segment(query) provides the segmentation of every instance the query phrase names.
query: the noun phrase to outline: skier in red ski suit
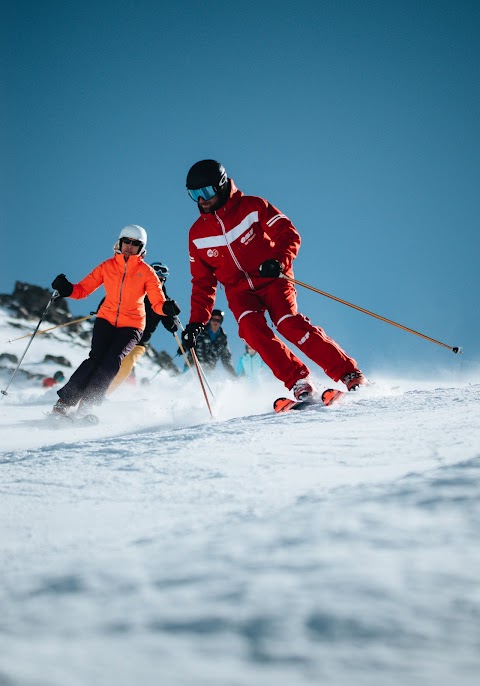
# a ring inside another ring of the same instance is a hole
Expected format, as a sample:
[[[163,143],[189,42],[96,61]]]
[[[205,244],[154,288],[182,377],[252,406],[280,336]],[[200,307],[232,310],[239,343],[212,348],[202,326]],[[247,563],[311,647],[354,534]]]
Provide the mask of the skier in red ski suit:
[[[348,356],[337,343],[326,335],[324,331],[298,312],[294,284],[281,276],[293,277],[292,265],[300,246],[300,236],[290,220],[269,202],[259,197],[244,195],[227,176],[224,166],[214,160],[203,160],[192,166],[187,175],[187,189],[191,198],[197,202],[200,215],[189,231],[189,247],[192,281],[191,308],[190,322],[182,334],[183,343],[186,348],[194,348],[196,338],[210,318],[215,299],[217,284],[223,284],[229,306],[238,323],[240,337],[256,350],[272,371],[299,400],[309,399],[316,391],[309,376],[309,369],[275,334],[267,323],[265,316],[267,311],[278,332],[322,368],[335,381],[343,381],[349,390],[354,390],[366,381],[355,360]]]

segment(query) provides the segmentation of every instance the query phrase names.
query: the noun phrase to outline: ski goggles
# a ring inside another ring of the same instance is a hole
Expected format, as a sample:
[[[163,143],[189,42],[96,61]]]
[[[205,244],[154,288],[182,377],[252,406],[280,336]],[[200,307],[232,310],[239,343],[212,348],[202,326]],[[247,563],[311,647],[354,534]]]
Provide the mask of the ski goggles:
[[[120,242],[127,244],[127,245],[131,244],[135,247],[139,247],[143,245],[143,242],[139,240],[130,238],[122,237]]]
[[[209,200],[215,196],[219,190],[214,187],[215,186],[209,186],[204,187],[197,189],[187,189],[189,196],[197,203],[200,197],[205,200]]]
[[[169,268],[162,264],[152,264],[151,266],[155,271],[158,277],[161,278],[165,279],[168,277],[169,273]]]

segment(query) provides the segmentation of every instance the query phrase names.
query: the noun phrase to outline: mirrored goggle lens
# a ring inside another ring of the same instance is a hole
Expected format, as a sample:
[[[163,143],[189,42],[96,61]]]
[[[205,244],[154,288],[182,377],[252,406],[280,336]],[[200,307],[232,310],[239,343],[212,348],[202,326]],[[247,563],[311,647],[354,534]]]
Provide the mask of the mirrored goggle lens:
[[[191,189],[187,189],[190,196],[196,203],[200,197],[205,200],[209,200],[215,196],[217,192],[213,186],[209,186],[193,190]]]
[[[153,265],[153,268],[157,274],[157,275],[162,276],[166,278],[167,277],[169,272],[168,268],[163,265]]]

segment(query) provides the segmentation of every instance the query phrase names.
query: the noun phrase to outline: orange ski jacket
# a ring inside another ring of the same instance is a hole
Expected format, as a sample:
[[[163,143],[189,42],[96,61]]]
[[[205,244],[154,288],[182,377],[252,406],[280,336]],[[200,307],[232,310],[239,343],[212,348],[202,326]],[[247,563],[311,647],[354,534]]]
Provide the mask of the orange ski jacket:
[[[148,295],[153,310],[159,315],[163,315],[163,304],[166,299],[160,282],[153,268],[144,262],[141,255],[131,255],[127,261],[122,254],[117,254],[96,267],[83,279],[78,283],[73,285],[73,291],[70,297],[74,299],[81,299],[87,297],[103,284],[106,294],[105,298],[98,311],[97,316],[106,320],[115,327],[132,327],[144,331],[146,319],[144,301],[145,295]]]

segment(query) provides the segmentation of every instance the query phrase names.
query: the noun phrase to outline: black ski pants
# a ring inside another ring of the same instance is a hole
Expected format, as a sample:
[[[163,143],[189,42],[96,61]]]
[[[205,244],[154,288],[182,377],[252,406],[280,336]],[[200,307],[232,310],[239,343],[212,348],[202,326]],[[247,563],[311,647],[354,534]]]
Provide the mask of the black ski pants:
[[[58,390],[57,394],[67,405],[74,406],[81,400],[85,402],[100,405],[110,384],[117,374],[123,359],[138,343],[142,335],[142,330],[129,327],[115,327],[103,318],[97,317],[93,330],[91,349],[88,359],[84,360],[71,377],[67,384]]]

